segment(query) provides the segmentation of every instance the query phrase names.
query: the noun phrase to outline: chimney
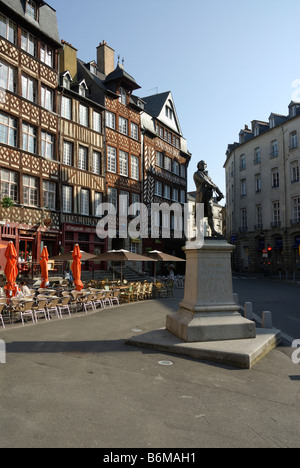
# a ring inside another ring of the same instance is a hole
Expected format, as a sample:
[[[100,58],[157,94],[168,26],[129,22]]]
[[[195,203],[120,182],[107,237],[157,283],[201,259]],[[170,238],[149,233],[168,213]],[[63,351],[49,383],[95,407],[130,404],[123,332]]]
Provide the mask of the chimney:
[[[63,50],[60,54],[60,72],[62,73],[68,70],[69,71],[71,75],[73,80],[76,81],[77,71],[77,52],[78,50],[69,43],[63,40],[61,42],[63,45]]]
[[[113,72],[115,68],[114,59],[114,52],[115,52],[112,48],[107,45],[105,41],[102,42],[97,48],[97,65],[100,72],[107,76],[108,75],[112,72]]]

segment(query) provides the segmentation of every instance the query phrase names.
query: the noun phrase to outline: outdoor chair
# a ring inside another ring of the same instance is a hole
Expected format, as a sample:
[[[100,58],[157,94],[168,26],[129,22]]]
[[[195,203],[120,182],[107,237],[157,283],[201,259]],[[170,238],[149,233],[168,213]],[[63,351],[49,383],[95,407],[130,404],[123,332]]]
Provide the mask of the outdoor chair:
[[[71,296],[63,296],[63,297],[57,305],[58,310],[60,315],[60,318],[62,318],[62,312],[63,310],[67,310],[68,313],[71,318],[71,313],[69,304],[71,299]]]
[[[32,310],[34,313],[36,323],[38,322],[38,318],[37,320],[38,315],[44,314],[45,320],[47,320],[47,314],[46,310],[47,300],[45,299],[40,299],[42,300],[38,300],[37,304],[32,306]]]
[[[59,303],[60,298],[56,297],[52,297],[46,305],[46,310],[48,315],[48,319],[49,321],[51,317],[50,313],[54,311],[58,319],[59,317],[60,319],[60,314],[57,307],[58,301]]]
[[[109,306],[113,305],[111,303],[111,291],[109,290],[105,290],[103,299],[102,300],[104,308],[107,304]]]
[[[83,306],[86,313],[87,315],[87,311],[88,307],[91,307],[93,311],[94,309],[95,311],[94,300],[96,299],[96,295],[91,293],[84,296],[83,301]]]
[[[34,305],[34,301],[25,301],[22,306],[21,304],[19,309],[22,322],[23,326],[24,324],[24,317],[30,316],[32,320],[33,323],[35,323],[35,321],[34,314],[32,310],[32,306]]]
[[[6,307],[6,304],[2,303],[4,304],[0,304],[0,320],[4,329],[5,329],[4,320],[2,314],[3,309]]]
[[[100,305],[102,309],[104,307],[103,300],[105,297],[105,293],[102,291],[98,291],[97,293],[96,291],[96,296],[93,302],[94,302],[94,306],[96,310],[98,304],[99,305]]]
[[[114,290],[111,295],[110,297],[111,305],[115,305],[113,304],[119,305],[119,300],[120,290]]]

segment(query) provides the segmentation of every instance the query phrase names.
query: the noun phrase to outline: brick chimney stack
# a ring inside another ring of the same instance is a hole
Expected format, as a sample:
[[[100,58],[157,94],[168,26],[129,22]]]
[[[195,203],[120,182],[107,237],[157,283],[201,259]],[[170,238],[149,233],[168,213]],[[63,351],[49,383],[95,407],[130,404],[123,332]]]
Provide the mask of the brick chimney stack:
[[[100,72],[107,76],[108,75],[112,72],[113,72],[115,68],[114,59],[114,54],[115,52],[111,47],[110,48],[104,40],[97,48],[97,65]]]

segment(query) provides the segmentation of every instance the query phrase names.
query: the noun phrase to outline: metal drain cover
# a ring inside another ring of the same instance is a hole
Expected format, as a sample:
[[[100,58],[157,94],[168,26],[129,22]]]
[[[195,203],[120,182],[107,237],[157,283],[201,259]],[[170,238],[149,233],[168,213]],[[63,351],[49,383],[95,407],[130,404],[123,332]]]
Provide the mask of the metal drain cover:
[[[173,364],[173,362],[169,361],[159,361],[158,364],[164,366],[172,366]]]

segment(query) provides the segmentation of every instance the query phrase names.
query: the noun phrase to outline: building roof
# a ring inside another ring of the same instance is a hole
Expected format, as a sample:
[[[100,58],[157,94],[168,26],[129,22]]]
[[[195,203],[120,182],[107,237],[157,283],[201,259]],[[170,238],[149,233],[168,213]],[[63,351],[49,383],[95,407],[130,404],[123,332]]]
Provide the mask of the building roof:
[[[18,15],[20,19],[24,20],[37,30],[38,32],[43,34],[56,43],[60,47],[61,47],[56,14],[56,11],[44,1],[36,1],[40,5],[39,12],[39,21],[37,21],[32,18],[25,13],[25,2],[21,0],[0,0],[0,10],[2,5],[8,8],[12,11],[14,15]]]
[[[156,118],[160,115],[162,109],[170,93],[170,91],[168,91],[163,93],[157,94],[142,98],[145,103],[145,111],[152,116]]]
[[[139,89],[141,88],[137,83],[135,79],[125,71],[124,66],[118,62],[117,66],[114,71],[109,74],[106,78],[104,83],[107,84],[112,82],[121,80],[130,86],[131,89],[136,90],[134,89]]]

